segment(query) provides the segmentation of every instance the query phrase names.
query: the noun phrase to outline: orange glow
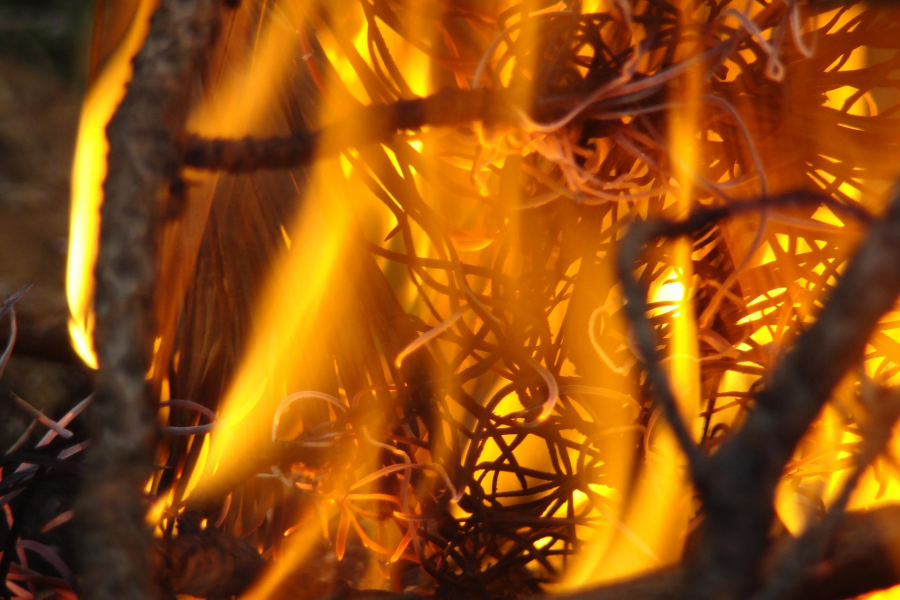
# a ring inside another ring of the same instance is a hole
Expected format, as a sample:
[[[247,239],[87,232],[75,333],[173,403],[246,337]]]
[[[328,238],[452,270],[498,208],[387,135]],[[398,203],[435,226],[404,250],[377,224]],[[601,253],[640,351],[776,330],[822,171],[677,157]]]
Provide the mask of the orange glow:
[[[279,91],[278,86],[294,63],[292,58],[297,55],[300,45],[296,31],[307,24],[307,12],[317,4],[314,0],[303,0],[299,2],[279,3],[278,19],[262,19],[252,52],[242,59],[236,59],[225,65],[226,70],[214,93],[206,96],[203,103],[189,116],[188,129],[195,133],[208,136],[237,137],[253,134],[261,134],[261,126]]]
[[[859,437],[847,431],[842,431],[836,424],[842,412],[849,410],[858,412],[859,408],[854,408],[852,398],[854,392],[850,381],[845,381],[832,403],[837,406],[827,406],[822,418],[823,435],[828,435],[831,446],[830,452],[819,460],[816,466],[826,471],[831,470],[832,474],[823,478],[820,494],[827,506],[840,492],[850,469],[839,469],[839,461],[848,457],[853,446],[859,442]],[[896,475],[886,478],[885,486],[870,467],[855,489],[848,504],[848,510],[864,510],[900,501],[900,484]],[[839,110],[857,89],[848,86],[829,93],[827,105]],[[876,114],[877,109],[870,96],[865,96],[861,102],[855,102],[847,112],[854,115]],[[840,69],[849,71],[865,67],[868,60],[864,48],[853,53]],[[868,596],[868,600],[900,600],[900,585]],[[843,183],[839,190],[854,200],[863,200],[860,189],[848,183]],[[895,429],[894,437],[888,446],[889,456],[895,456],[900,448],[900,440]],[[843,224],[829,211],[825,213],[815,213],[821,220],[839,226]],[[890,469],[888,457],[879,457],[873,467],[881,470]],[[886,380],[868,371],[867,375],[887,385],[896,385],[896,381]],[[883,318],[883,322],[897,322],[897,313],[890,313]],[[896,336],[900,328],[881,330],[888,336]],[[850,19],[858,13],[858,8],[840,19],[842,23]],[[893,352],[888,357],[895,364],[900,363],[900,356]],[[865,416],[860,422],[867,423]],[[829,17],[823,14],[820,19]]]
[[[516,530],[543,560],[528,563],[552,591],[571,590],[638,574],[679,560],[696,506],[683,455],[659,406],[653,406],[623,308],[613,257],[617,236],[636,218],[682,219],[698,205],[725,201],[708,195],[709,144],[733,141],[704,131],[707,65],[699,61],[667,86],[665,129],[641,136],[658,168],[627,154],[600,166],[620,148],[570,115],[572,127],[551,127],[529,112],[546,57],[523,50],[541,46],[542,25],[558,18],[560,40],[569,29],[567,9],[614,14],[616,45],[639,32],[621,0],[548,2],[504,0],[444,15],[416,0],[392,0],[399,24],[366,3],[262,0],[235,10],[237,51],[216,53],[189,120],[189,132],[216,138],[281,135],[338,121],[361,106],[428,95],[446,87],[506,86],[517,122],[403,132],[383,143],[356,146],[296,169],[240,175],[187,171],[192,201],[163,233],[155,360],[148,376],[163,399],[192,387],[190,367],[207,367],[183,338],[201,255],[221,224],[220,202],[267,202],[272,193],[294,195],[266,235],[265,277],[234,297],[252,298],[237,343],[208,344],[228,356],[203,406],[219,406],[192,430],[184,468],[158,473],[145,490],[159,495],[146,517],[158,534],[170,526],[186,500],[220,502],[223,510],[202,523],[257,543],[271,564],[243,600],[273,597],[323,547],[336,562],[362,548],[372,552],[363,587],[384,589],[392,563],[423,561],[425,507],[433,500],[461,531],[479,517],[476,502],[538,514],[543,531]],[[821,294],[834,280],[826,258],[797,277],[793,269],[819,254],[818,238],[767,223],[761,226],[758,248],[723,224],[712,241],[684,238],[658,245],[647,297],[662,357],[680,412],[693,438],[713,448],[744,415],[762,378],[800,326],[812,319]],[[143,37],[153,0],[143,0],[133,26],[85,101],[73,174],[73,217],[67,286],[72,344],[92,367],[92,276],[106,147],[103,131],[129,77],[128,61]],[[859,413],[854,382],[847,381],[798,450],[775,497],[777,513],[790,532],[800,532],[812,514],[810,497],[827,505],[838,494],[857,437],[845,431],[846,415]],[[320,464],[261,465],[249,458],[293,444],[328,454]],[[663,174],[647,195],[605,196],[592,186],[603,178],[629,183],[656,169]],[[870,474],[863,478],[850,508],[900,500],[900,482],[884,487]],[[807,229],[834,235],[850,225],[823,206],[804,215]],[[762,183],[742,163],[716,181],[728,191]],[[533,491],[548,472],[572,477],[566,489]],[[355,314],[375,309],[377,284],[397,300],[384,315]],[[690,60],[708,41],[686,37],[672,61]],[[568,79],[584,75],[596,49],[582,45]],[[890,341],[900,341],[900,312],[884,319],[898,324],[877,334]],[[838,108],[855,90],[831,90],[827,107]],[[473,48],[456,47],[451,38],[462,22]],[[727,324],[696,312],[718,302]],[[374,285],[356,270],[363,257],[374,265]],[[556,447],[542,434],[557,422],[564,442]],[[716,380],[707,376],[725,356],[735,358]],[[850,109],[857,116],[876,110],[871,97]],[[311,425],[302,413],[308,403],[324,409]],[[686,31],[700,17],[681,1]],[[863,194],[850,182],[838,191],[860,202]],[[165,407],[158,417],[165,427],[180,411]],[[865,369],[876,380],[885,366],[871,359]],[[841,68],[858,69],[867,58],[859,52]],[[287,493],[303,494],[302,508],[288,506]],[[742,268],[727,285],[719,276],[740,264]],[[714,269],[702,261],[707,251],[716,251]],[[611,130],[632,122],[608,116]],[[215,314],[223,322],[238,300]],[[741,202],[755,190],[726,199]],[[753,230],[755,216],[739,224]]]
[[[105,129],[115,109],[123,97],[126,85],[131,76],[131,60],[138,50],[146,35],[149,24],[149,17],[156,5],[156,0],[141,0],[128,32],[87,95],[81,114],[72,173],[71,192],[72,196],[68,258],[66,277],[66,292],[70,313],[69,330],[74,348],[85,363],[92,368],[97,368],[97,360],[93,348],[93,318],[94,269],[99,231],[99,211],[102,200],[102,184],[106,174],[106,155],[108,151]]]
[[[353,234],[359,225],[376,231],[372,237],[383,238],[390,229],[382,208],[358,199],[366,197],[362,181],[355,173],[360,159],[354,151],[336,158],[314,162],[309,181],[295,188],[304,197],[294,221],[280,228],[284,243],[282,255],[276,260],[255,311],[254,333],[247,352],[223,400],[219,422],[211,441],[207,460],[198,462],[192,497],[214,494],[245,466],[246,456],[277,434],[280,402],[291,392],[298,359],[315,341],[335,337],[338,328],[354,326],[347,316],[343,290],[349,289],[345,280],[354,275],[346,269]],[[250,599],[270,597],[316,546],[319,536],[312,530],[321,518],[324,532],[328,533],[328,522],[340,515],[341,523],[335,538],[335,552],[342,555],[350,529],[360,536],[366,532],[342,503],[366,494],[349,494],[349,488],[325,496],[293,526],[294,535],[285,535],[276,563],[242,598]],[[326,102],[318,119],[323,123],[333,122],[354,108],[352,97],[345,90],[362,90],[338,42],[324,39],[324,49],[340,77],[333,80],[322,74]],[[263,87],[274,85],[290,61],[285,59],[283,45],[274,40],[284,34],[282,24],[272,20],[272,45],[264,39],[260,44],[255,63]],[[292,8],[296,28],[305,27],[304,16],[314,3]],[[222,119],[211,112],[198,127],[218,130]],[[364,537],[367,546],[390,556],[395,551],[379,545],[376,538]],[[256,97],[260,109],[277,97]],[[361,52],[359,40],[365,39],[365,27],[356,37],[356,49]],[[334,462],[340,466],[346,459],[335,451]],[[351,25],[365,21],[346,14]],[[378,453],[369,453],[373,461]]]
[[[572,589],[622,578],[673,562],[680,556],[686,528],[691,512],[691,489],[684,466],[684,459],[671,431],[657,408],[643,437],[647,454],[641,477],[627,503],[623,502],[620,515],[606,515],[615,525],[604,535],[596,535],[591,547],[580,554],[566,573],[560,588]],[[665,315],[670,321],[666,363],[669,379],[683,418],[695,437],[699,438],[700,378],[698,335],[692,300],[694,286],[692,244],[690,239],[679,239],[667,244],[671,251],[671,266],[650,289],[648,299],[651,304],[659,303],[663,306],[651,310],[651,315]],[[701,96],[701,71],[693,69],[688,73],[686,88],[678,98],[682,103],[670,119],[669,138],[672,144],[676,191],[667,198],[669,218],[683,218],[691,210],[693,182],[699,159],[694,138],[699,104],[682,101]]]
[[[341,300],[327,294],[341,274],[338,267],[347,249],[348,233],[351,229],[351,208],[335,188],[339,166],[335,160],[317,164],[318,177],[310,184],[311,192],[291,231],[292,248],[274,267],[269,286],[260,303],[257,331],[247,356],[224,400],[219,426],[213,436],[204,476],[198,480],[196,493],[203,494],[213,487],[216,473],[226,475],[237,467],[249,452],[269,435],[275,410],[282,397],[279,382],[286,379],[296,360],[295,348],[303,348],[313,336],[329,335],[329,327],[336,326],[341,316]]]
[[[255,584],[241,596],[241,600],[265,600],[277,596],[278,587],[291,575],[296,566],[304,562],[315,547],[316,537],[312,535],[289,535],[283,547],[278,561],[273,561],[273,566],[267,569]],[[297,526],[300,530],[314,527],[315,514],[308,510],[298,521]],[[321,509],[330,513],[322,518],[327,519],[337,511],[333,504]]]
[[[822,413],[817,424],[807,437],[808,450],[799,450],[796,459],[797,469],[781,482],[776,499],[776,507],[780,517],[790,532],[799,533],[818,507],[813,499],[818,498],[827,506],[840,491],[848,470],[840,467],[840,459],[850,456],[847,450],[859,439],[840,427],[841,416],[852,404],[853,389],[850,381],[845,381]],[[880,486],[869,473],[859,485],[848,508],[866,508],[888,502],[900,500],[900,490],[891,485],[887,490],[879,490]],[[829,92],[826,106],[835,110],[841,110],[846,100],[856,93],[856,88],[846,86]],[[819,207],[811,218],[840,229],[846,225],[828,207]],[[856,51],[848,58],[840,70],[852,71],[866,66],[865,51]],[[845,181],[839,187],[840,192],[857,201],[863,200],[859,188]],[[874,111],[874,103],[858,102],[849,108],[849,114],[864,115]],[[841,27],[860,13],[860,7],[853,7],[840,17],[834,27]],[[874,595],[881,600],[900,598],[900,588]],[[768,328],[762,327],[751,336],[758,340],[760,334],[766,335],[767,341],[773,341]],[[782,252],[786,252],[790,241],[787,236],[778,236],[777,240]],[[835,13],[826,13],[815,18],[821,24],[828,23]],[[775,260],[772,250],[768,248],[766,257]],[[763,313],[755,313],[754,320],[761,318]],[[818,274],[825,271],[821,264],[817,269]],[[884,321],[893,320],[889,314]],[[822,175],[827,182],[830,178]]]

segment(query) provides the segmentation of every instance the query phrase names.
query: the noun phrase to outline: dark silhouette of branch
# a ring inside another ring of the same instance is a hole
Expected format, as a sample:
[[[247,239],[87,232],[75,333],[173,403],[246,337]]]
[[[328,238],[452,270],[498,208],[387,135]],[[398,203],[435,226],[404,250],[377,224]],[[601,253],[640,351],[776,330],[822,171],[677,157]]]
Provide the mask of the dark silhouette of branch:
[[[228,139],[212,139],[193,137],[189,140],[183,161],[186,166],[206,169],[239,172],[292,167],[308,163],[315,157],[328,157],[350,147],[388,141],[398,132],[426,127],[457,126],[476,121],[492,122],[512,116],[501,94],[484,89],[467,90],[446,89],[433,95],[389,104],[377,104],[361,108],[341,120],[318,131],[303,131],[287,137]]]
[[[805,331],[775,370],[765,388],[756,397],[756,404],[742,428],[711,457],[703,479],[697,482],[704,504],[701,546],[692,559],[690,594],[696,598],[739,597],[752,585],[767,544],[767,536],[774,514],[773,498],[776,486],[790,457],[837,384],[849,369],[861,362],[866,343],[879,320],[890,310],[900,293],[900,196],[896,196],[883,218],[873,224],[867,236],[828,296],[816,321]]]
[[[145,381],[153,332],[149,316],[156,269],[156,239],[160,217],[159,195],[181,166],[240,172],[296,166],[347,149],[387,141],[399,132],[480,121],[488,124],[516,118],[501,93],[487,90],[448,90],[429,97],[361,108],[341,121],[317,131],[265,139],[182,139],[190,78],[214,34],[216,0],[163,0],[146,44],[136,60],[134,82],[108,130],[111,147],[97,279],[97,345],[101,368],[94,414],[93,443],[79,507],[83,518],[83,587],[89,598],[138,598],[153,593],[139,487],[148,474],[155,433]],[[653,329],[647,321],[646,293],[631,277],[636,257],[650,240],[690,235],[737,213],[806,201],[801,194],[699,210],[683,222],[653,221],[637,224],[622,243],[618,268],[629,313],[651,385],[688,457],[693,481],[703,504],[703,519],[696,547],[679,565],[634,579],[563,596],[568,599],[669,598],[730,599],[748,596],[790,555],[791,541],[780,545],[769,536],[775,488],[799,442],[842,377],[861,360],[869,335],[900,294],[900,196],[881,219],[873,223],[869,234],[832,291],[816,321],[799,339],[770,377],[741,428],[711,455],[703,454],[683,424],[660,362]],[[797,598],[845,598],[898,582],[898,574],[889,557],[900,539],[899,506],[846,516],[820,539],[832,541],[823,561],[804,560],[788,595]],[[189,592],[229,595],[230,590],[197,588]],[[265,449],[275,456],[284,447]]]
[[[156,540],[153,546],[153,562],[157,580],[164,589],[174,594],[187,594],[191,596],[205,598],[224,598],[241,595],[262,571],[265,563],[256,550],[245,543],[214,530],[181,535],[170,539]]]
[[[766,387],[756,396],[756,406],[738,432],[710,457],[699,456],[682,424],[680,442],[689,455],[694,483],[703,502],[704,516],[698,550],[687,558],[687,595],[692,598],[736,598],[745,596],[758,582],[760,563],[769,545],[768,531],[774,516],[773,498],[776,485],[795,448],[844,374],[861,360],[868,339],[881,317],[891,309],[900,291],[900,196],[895,198],[883,218],[874,222],[869,233],[826,300],[816,322],[803,333],[774,372]],[[630,275],[635,255],[646,242],[662,237],[676,237],[695,233],[730,214],[803,200],[800,194],[738,205],[698,211],[682,222],[660,220],[637,224],[623,242],[618,266],[625,293],[628,313],[650,374],[650,381],[678,433],[680,421],[666,376],[658,364],[652,330],[646,320],[646,293]]]
[[[802,587],[804,572],[823,559],[852,494],[866,470],[885,449],[892,438],[893,429],[900,414],[900,394],[895,392],[882,399],[881,394],[870,394],[870,416],[865,428],[860,450],[855,455],[855,465],[842,487],[838,496],[830,505],[827,512],[819,522],[808,525],[805,531],[791,544],[776,565],[761,591],[753,596],[753,600],[777,600],[791,595]]]
[[[824,559],[802,575],[794,593],[784,597],[792,600],[839,600],[886,588],[900,583],[900,571],[891,557],[900,543],[900,506],[891,505],[864,512],[851,512],[844,515],[835,530]],[[565,600],[671,600],[689,598],[687,566],[682,564],[621,582],[555,597]],[[777,547],[769,556],[765,569],[772,569],[783,556]]]

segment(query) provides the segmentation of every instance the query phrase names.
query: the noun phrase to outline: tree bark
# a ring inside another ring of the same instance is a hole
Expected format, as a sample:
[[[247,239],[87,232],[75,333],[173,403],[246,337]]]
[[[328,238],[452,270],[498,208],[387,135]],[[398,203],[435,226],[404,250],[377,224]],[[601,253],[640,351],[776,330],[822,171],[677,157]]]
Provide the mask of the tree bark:
[[[217,30],[218,0],[162,0],[152,19],[147,40],[133,61],[134,76],[106,132],[109,142],[108,173],[103,188],[100,243],[96,266],[95,341],[99,363],[95,399],[90,409],[91,443],[77,505],[79,523],[79,583],[81,597],[96,599],[136,600],[159,595],[149,563],[150,530],[145,523],[146,504],[140,492],[151,472],[156,433],[155,416],[145,379],[151,362],[154,329],[151,304],[157,280],[157,244],[163,205],[168,187],[176,173],[183,143],[189,93],[196,71]]]

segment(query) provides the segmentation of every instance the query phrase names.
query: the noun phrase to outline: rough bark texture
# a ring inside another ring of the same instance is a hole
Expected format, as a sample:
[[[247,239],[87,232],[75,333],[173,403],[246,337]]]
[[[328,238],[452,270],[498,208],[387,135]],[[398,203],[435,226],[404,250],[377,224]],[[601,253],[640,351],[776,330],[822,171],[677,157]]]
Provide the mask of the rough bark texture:
[[[174,594],[184,594],[201,598],[226,598],[242,594],[262,572],[265,563],[256,550],[245,543],[214,530],[182,535],[169,539],[156,540],[153,547],[152,558],[157,580],[165,590]]]
[[[108,174],[103,187],[105,200],[101,210],[101,234],[96,270],[96,319],[95,342],[99,360],[96,397],[90,411],[92,443],[85,465],[86,472],[77,506],[81,525],[79,579],[80,594],[85,598],[126,600],[156,596],[157,590],[149,563],[150,534],[144,522],[147,507],[140,490],[150,473],[155,439],[155,418],[145,381],[151,358],[153,338],[151,302],[156,282],[156,250],[162,203],[180,157],[190,89],[196,69],[214,37],[220,5],[219,0],[163,0],[154,15],[146,43],[133,61],[134,73],[126,95],[106,130],[109,143]]]
[[[197,167],[238,172],[293,166],[346,148],[387,139],[397,131],[500,118],[503,103],[483,90],[443,92],[428,98],[365,108],[330,128],[285,138],[230,140],[194,139],[182,146],[186,99],[193,70],[213,36],[217,0],[161,0],[148,40],[135,62],[135,80],[108,130],[111,148],[97,271],[97,345],[101,367],[93,416],[93,443],[79,507],[83,524],[81,584],[86,598],[142,598],[154,593],[140,487],[149,472],[154,439],[154,420],[144,378],[150,364],[153,331],[150,314],[156,271],[156,244],[163,192],[180,162]],[[775,487],[796,446],[844,374],[861,360],[869,335],[900,294],[900,196],[875,224],[812,325],[797,341],[767,383],[743,427],[711,456],[701,454],[679,421],[672,399],[665,399],[666,379],[651,372],[651,383],[667,410],[691,463],[691,474],[703,503],[704,519],[697,548],[682,564],[632,580],[564,596],[568,600],[696,598],[714,600],[746,597],[765,579],[780,556],[769,535]],[[900,537],[900,508],[892,507],[845,519],[835,533],[829,558],[805,574],[793,598],[843,598],[889,585],[898,579],[892,555]],[[638,250],[648,238],[682,236],[735,211],[728,206],[699,213],[682,223],[653,223],[651,229],[631,236]],[[645,319],[646,305],[628,300],[631,320],[639,325]],[[624,260],[619,269],[623,281],[630,281],[634,261]],[[655,343],[642,354],[653,362]]]

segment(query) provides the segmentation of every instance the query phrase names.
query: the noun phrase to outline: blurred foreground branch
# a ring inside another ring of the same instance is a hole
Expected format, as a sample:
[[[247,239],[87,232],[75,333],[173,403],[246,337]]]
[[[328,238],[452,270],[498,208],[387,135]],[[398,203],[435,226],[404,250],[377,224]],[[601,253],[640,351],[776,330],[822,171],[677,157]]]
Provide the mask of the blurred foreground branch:
[[[106,130],[110,148],[101,217],[101,236],[96,267],[96,321],[95,340],[99,361],[96,398],[90,410],[92,438],[76,512],[81,523],[80,548],[80,588],[84,598],[127,600],[156,596],[148,555],[150,536],[144,521],[145,506],[141,489],[151,472],[156,426],[145,378],[150,365],[154,329],[151,305],[157,277],[157,241],[161,218],[161,197],[175,173],[188,108],[187,95],[197,67],[214,38],[220,5],[219,0],[163,0],[153,17],[146,42],[133,61],[134,73],[124,98]]]

